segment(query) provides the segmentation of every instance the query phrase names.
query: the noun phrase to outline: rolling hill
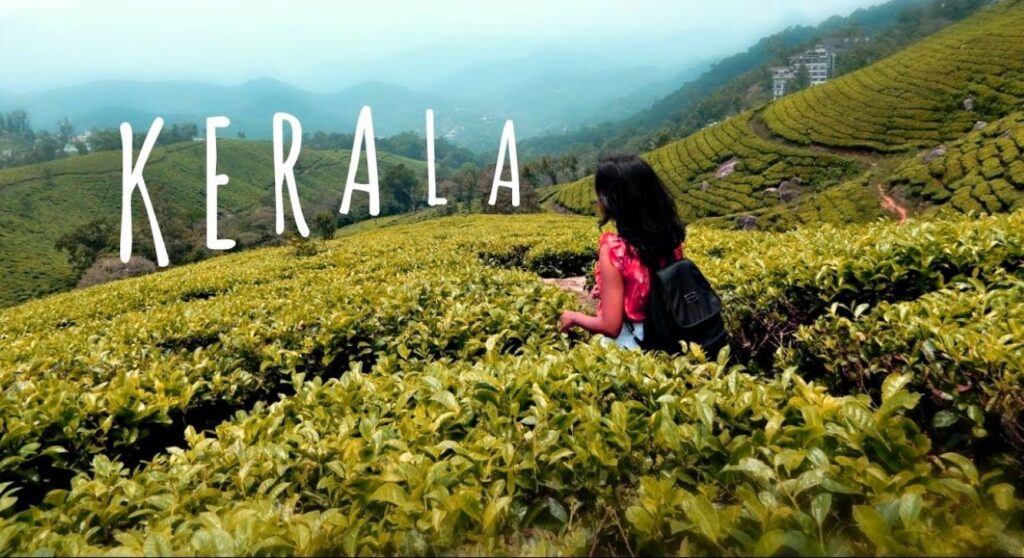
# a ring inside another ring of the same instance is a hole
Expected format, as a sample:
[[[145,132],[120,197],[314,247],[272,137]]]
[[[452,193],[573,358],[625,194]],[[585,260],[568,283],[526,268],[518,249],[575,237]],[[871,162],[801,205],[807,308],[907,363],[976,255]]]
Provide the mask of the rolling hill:
[[[960,138],[1019,109],[1024,99],[1024,1],[1003,0],[903,51],[863,69],[713,125],[689,137],[645,155],[675,195],[681,213],[689,220],[712,218],[727,226],[754,226],[762,216],[761,227],[791,226],[802,220],[780,218],[780,214],[812,209],[830,222],[849,222],[875,219],[879,212],[859,209],[884,203],[883,185],[893,187],[913,205],[943,204],[949,197],[922,198],[920,189],[901,187],[907,181],[892,172],[922,149],[931,149]],[[1014,152],[1007,143],[1016,139],[1014,122],[994,126],[1009,137],[1000,138],[1003,156],[994,145],[986,150],[984,179],[1011,178],[1005,185],[1019,190],[1023,185],[1013,182]],[[546,201],[563,209],[583,213],[594,212],[592,176],[550,191]],[[960,204],[964,209],[1009,208],[1010,205]],[[844,189],[840,197],[828,192],[836,186]]]
[[[871,46],[864,42],[863,52],[846,52],[840,61],[877,57],[880,53],[889,52],[935,31],[935,27],[955,22],[983,4],[985,0],[959,0],[955,3],[936,0],[891,0],[877,5],[859,9],[846,16],[835,16],[815,26],[793,26],[762,39],[745,51],[720,60],[698,77],[651,101],[641,110],[625,114],[610,113],[603,123],[562,134],[551,134],[524,140],[521,151],[527,159],[571,151],[598,152],[632,149],[636,146],[665,144],[661,136],[681,138],[706,124],[720,119],[719,115],[758,104],[757,99],[769,97],[769,67],[806,48],[814,41],[826,38],[871,38]]]
[[[30,298],[73,287],[76,279],[65,254],[54,248],[57,238],[100,217],[119,223],[121,207],[121,152],[108,151],[0,171],[0,306],[7,306]],[[271,143],[223,139],[218,141],[218,171],[231,177],[228,185],[219,189],[222,237],[237,239],[241,247],[273,239],[274,199]],[[205,143],[197,142],[159,147],[152,152],[145,173],[147,186],[162,228],[178,222],[179,228],[161,230],[169,247],[203,231],[205,219]],[[296,176],[306,222],[312,226],[312,218],[318,211],[338,212],[351,157],[348,150],[318,151],[303,149],[296,167]],[[136,230],[137,254],[151,236],[138,192],[133,202],[133,218]],[[425,163],[378,152],[378,162],[383,176],[392,165],[403,164],[426,177]],[[366,214],[365,196],[355,193],[353,215]],[[286,223],[291,223],[290,205],[286,202]]]

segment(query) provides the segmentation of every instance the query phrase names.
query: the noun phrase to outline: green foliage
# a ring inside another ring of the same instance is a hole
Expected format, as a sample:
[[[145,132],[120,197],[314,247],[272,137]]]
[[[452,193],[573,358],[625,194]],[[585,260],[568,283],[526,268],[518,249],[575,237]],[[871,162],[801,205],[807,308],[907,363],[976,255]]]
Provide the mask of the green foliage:
[[[337,226],[337,221],[334,214],[329,211],[320,211],[314,216],[313,223],[316,232],[323,240],[330,240],[334,237]]]
[[[802,188],[822,190],[839,183],[860,169],[858,162],[818,151],[788,146],[759,137],[752,128],[757,125],[755,113],[746,113],[714,125],[685,139],[656,150],[644,156],[663,180],[676,200],[681,216],[689,221],[756,211],[780,204],[780,196],[776,190],[786,182],[800,182]],[[560,206],[577,213],[594,214],[596,207],[592,176],[563,187],[550,198]],[[728,162],[736,162],[735,170],[719,178],[719,171]]]
[[[698,352],[675,359],[582,342],[557,331],[557,317],[574,299],[517,267],[553,277],[592,268],[597,235],[591,219],[547,215],[456,217],[349,233],[302,259],[281,248],[229,255],[196,265],[43,299],[0,312],[0,412],[5,429],[0,441],[0,553],[401,554],[587,553],[700,554],[1009,554],[1022,545],[1020,486],[1010,453],[980,460],[963,437],[995,433],[988,422],[1020,409],[1019,353],[1024,217],[1019,214],[979,219],[802,230],[783,234],[692,228],[687,250],[723,295],[735,347],[718,362],[706,362]],[[750,342],[784,348],[775,359],[776,373],[767,375]],[[953,397],[936,415],[932,387]]]
[[[58,239],[55,244],[56,248],[66,253],[69,262],[73,268],[79,275],[87,269],[102,255],[116,249],[119,237],[119,226],[110,219],[101,218],[89,222],[69,232]]]
[[[1024,180],[1024,162],[1020,161],[1021,146],[1015,139],[1019,112],[1007,117],[1024,99],[1024,55],[1021,31],[1024,27],[1024,1],[1008,0],[980,10],[977,14],[871,66],[706,127],[685,138],[644,154],[669,187],[684,219],[729,227],[741,226],[781,230],[804,224],[869,222],[884,216],[881,199],[871,189],[886,179],[910,186],[899,193],[960,212],[993,213],[1020,208],[1019,180]],[[545,191],[545,203],[558,210],[591,215],[595,210],[592,176]],[[961,149],[942,162],[908,163],[891,175],[909,149],[932,147],[968,134]],[[977,7],[971,1],[930,5],[907,22],[956,20]],[[978,119],[1003,119],[979,132],[970,132]],[[732,173],[720,173],[730,161],[737,163]]]
[[[379,363],[365,374],[354,371],[330,382],[295,380],[296,394],[272,406],[261,406],[222,425],[216,435],[186,432],[186,446],[133,473],[101,456],[64,491],[52,491],[44,505],[4,521],[16,550],[76,554],[103,552],[134,554],[156,549],[203,553],[363,554],[514,553],[545,540],[561,553],[597,547],[610,552],[772,554],[783,549],[803,554],[880,552],[942,554],[1011,551],[1021,535],[1001,527],[1022,508],[1011,487],[994,474],[980,475],[964,457],[946,453],[938,463],[928,459],[929,441],[904,414],[918,399],[905,390],[905,377],[891,376],[885,403],[876,407],[863,397],[836,397],[788,372],[772,380],[749,375],[741,368],[681,359],[674,362],[590,344],[558,355],[491,356],[476,363]],[[947,529],[956,536],[934,537],[935,529]]]
[[[425,187],[421,189],[421,181],[413,170],[404,164],[399,164],[385,170],[380,182],[382,202],[382,213],[386,215],[408,212],[414,208],[414,198],[426,198]]]
[[[798,92],[808,88],[811,84],[811,79],[809,69],[805,64],[801,64],[796,73],[794,78],[787,88],[792,93]]]
[[[35,165],[0,170],[0,307],[75,286],[79,273],[69,264],[66,255],[54,247],[54,241],[100,218],[118,222],[121,214],[121,153],[107,151]],[[203,143],[186,142],[154,149],[146,168],[146,182],[173,265],[194,261],[210,256],[200,224],[205,221],[205,148]],[[235,239],[242,248],[280,242],[275,232],[272,181],[273,160],[270,142],[223,140],[218,143],[220,172],[230,175],[230,185],[219,190],[221,237]],[[295,170],[304,214],[308,219],[322,210],[337,215],[350,156],[348,151],[317,151],[303,150]],[[139,193],[133,199],[134,253],[154,260],[149,224]],[[426,175],[424,163],[378,153],[383,178],[391,167],[401,163],[422,177]],[[350,217],[354,220],[368,219],[367,196],[356,192]],[[290,205],[285,203],[286,223],[292,223]],[[359,170],[358,180],[366,181],[365,169]],[[382,196],[389,196],[382,186]]]
[[[886,216],[881,207],[881,201],[875,189],[871,187],[870,175],[866,175],[818,192],[814,192],[798,198],[790,203],[784,203],[737,217],[733,216],[702,220],[705,225],[734,229],[743,228],[744,218],[748,215],[753,218],[751,228],[762,230],[784,231],[793,229],[800,226],[826,224],[839,225],[879,221]]]
[[[786,344],[800,325],[809,324],[838,304],[853,310],[863,304],[868,309],[879,303],[907,301],[940,289],[950,283],[973,277],[986,282],[1002,276],[1006,270],[1018,270],[1024,254],[1024,214],[1016,213],[1008,216],[916,224],[912,226],[817,227],[798,230],[767,241],[752,238],[746,248],[757,252],[756,256],[725,262],[722,275],[716,275],[720,286],[725,292],[736,346],[765,365],[771,365],[776,348]]]
[[[321,251],[319,243],[316,239],[306,238],[295,232],[289,232],[286,237],[289,245],[291,246],[293,255],[302,258],[316,256]]]
[[[1024,112],[1016,112],[968,134],[959,140],[944,147],[943,155],[926,151],[900,167],[889,180],[901,189],[905,195],[928,203],[935,211],[961,213],[992,213],[1015,210],[1024,206],[1024,159],[1021,155],[1024,150]]]
[[[426,139],[414,132],[404,132],[394,135],[375,139],[378,151],[382,151],[398,156],[426,162]],[[435,138],[435,160],[440,174],[447,169],[455,169],[465,164],[481,163],[481,157],[466,149],[453,144],[444,137]],[[334,133],[317,132],[303,134],[303,146],[316,150],[350,150],[354,142],[354,135],[346,133]]]
[[[771,66],[784,64],[789,57],[800,53],[824,40],[834,41],[845,47],[837,58],[837,76],[853,72],[891,55],[955,22],[960,21],[991,1],[987,0],[896,0],[857,10],[846,17],[833,17],[815,27],[794,26],[762,40],[746,51],[722,60],[697,79],[689,82],[633,117],[571,132],[527,139],[520,143],[520,153],[523,159],[536,164],[538,157],[559,154],[576,157],[587,166],[593,164],[601,154],[622,152],[637,153],[649,151],[690,135],[711,124],[771,101]],[[857,44],[845,39],[870,38]],[[574,177],[562,179],[566,182],[575,181]]]
[[[913,373],[912,383],[917,391],[930,395],[922,409],[922,423],[936,431],[936,437],[946,448],[985,442],[992,435],[1024,451],[1024,389],[1021,341],[1024,337],[1024,279],[1014,276],[996,277],[986,282],[973,278],[951,285],[913,301],[881,304],[870,311],[851,312],[838,306],[799,333],[792,360],[801,362],[801,370],[818,370],[826,383],[840,391],[865,390],[877,396],[881,391],[884,377],[895,370]]]

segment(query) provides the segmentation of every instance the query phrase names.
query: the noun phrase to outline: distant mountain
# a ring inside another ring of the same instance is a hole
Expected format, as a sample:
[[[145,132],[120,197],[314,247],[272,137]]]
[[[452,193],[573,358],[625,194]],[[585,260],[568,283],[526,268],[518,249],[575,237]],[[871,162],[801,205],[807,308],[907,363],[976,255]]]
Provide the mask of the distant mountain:
[[[710,66],[710,62],[696,62],[676,67],[661,67],[649,65],[610,66],[603,60],[590,54],[553,49],[520,58],[475,65],[441,79],[426,89],[449,98],[459,98],[515,119],[517,134],[527,137],[545,133],[556,133],[603,121],[609,118],[633,113],[697,76]]]
[[[661,68],[645,66],[630,68],[594,68],[566,73],[556,64],[549,67],[514,61],[479,65],[442,80],[425,92],[389,83],[369,81],[330,94],[313,93],[266,77],[231,86],[184,80],[152,81],[106,80],[59,88],[39,93],[19,95],[0,92],[0,111],[23,109],[29,113],[34,129],[55,129],[58,121],[68,117],[78,130],[115,127],[125,120],[138,129],[147,128],[156,116],[162,116],[168,124],[194,122],[202,128],[206,116],[225,115],[232,120],[225,136],[241,133],[256,139],[270,139],[272,114],[279,111],[292,113],[302,121],[304,131],[352,132],[361,107],[367,104],[373,108],[375,134],[384,137],[406,131],[423,132],[425,109],[434,109],[438,134],[461,146],[485,152],[496,148],[505,118],[515,119],[517,138],[525,138],[548,132],[572,129],[601,119],[609,103],[632,112],[650,100],[636,91],[656,91],[680,84],[702,68]]]
[[[373,106],[375,134],[389,135],[408,130],[423,130],[424,110],[431,108],[436,110],[438,131],[441,135],[458,128],[466,129],[463,139],[472,141],[473,136],[485,133],[482,126],[473,126],[480,118],[480,114],[461,112],[458,124],[454,119],[454,105],[437,96],[420,93],[390,84],[366,83],[331,94],[315,94],[265,77],[235,86],[223,86],[195,81],[101,81],[66,87],[35,94],[0,98],[0,110],[26,109],[36,129],[52,129],[58,120],[68,116],[78,129],[116,126],[124,120],[136,127],[147,127],[155,116],[162,116],[169,122],[196,122],[202,127],[205,117],[224,114],[233,120],[228,134],[243,132],[249,137],[265,139],[271,136],[271,117],[277,111],[290,112],[298,117],[306,131],[352,131],[360,109],[365,105]],[[500,127],[488,131],[496,143]]]
[[[652,132],[660,126],[682,119],[683,115],[709,95],[737,78],[782,58],[784,54],[818,37],[833,33],[842,28],[855,28],[869,36],[893,25],[908,8],[928,4],[930,0],[891,0],[883,4],[856,10],[848,16],[834,16],[816,26],[794,26],[759,40],[747,50],[719,61],[695,78],[688,80],[657,98],[650,99],[638,109],[628,114],[611,114],[603,121],[597,121],[595,125],[561,134],[553,134],[532,138],[520,148],[526,158],[560,153],[585,145],[599,145],[606,140],[620,149],[625,141],[644,132]]]

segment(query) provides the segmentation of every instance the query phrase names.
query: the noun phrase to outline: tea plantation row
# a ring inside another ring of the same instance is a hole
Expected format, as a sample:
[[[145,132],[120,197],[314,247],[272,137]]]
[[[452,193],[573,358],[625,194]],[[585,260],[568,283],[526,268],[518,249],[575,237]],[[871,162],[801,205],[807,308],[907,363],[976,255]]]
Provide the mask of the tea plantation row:
[[[672,360],[586,343],[557,332],[557,315],[574,300],[535,277],[585,274],[593,262],[597,232],[591,219],[550,216],[460,217],[360,233],[323,245],[306,258],[284,249],[248,252],[145,277],[51,297],[0,312],[0,415],[5,429],[0,439],[0,553],[379,553],[584,552],[739,553],[1009,553],[1022,544],[1019,442],[1007,428],[1019,428],[1019,368],[1011,356],[1019,351],[1024,215],[875,227],[826,228],[781,234],[692,229],[687,249],[723,294],[734,339],[731,362],[704,363],[699,355]],[[980,316],[1002,321],[999,328],[974,326]]]

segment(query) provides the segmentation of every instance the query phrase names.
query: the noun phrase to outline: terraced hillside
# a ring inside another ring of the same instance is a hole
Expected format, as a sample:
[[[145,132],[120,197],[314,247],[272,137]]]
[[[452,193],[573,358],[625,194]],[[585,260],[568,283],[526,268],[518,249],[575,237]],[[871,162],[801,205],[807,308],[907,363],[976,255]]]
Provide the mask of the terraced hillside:
[[[74,286],[75,277],[65,254],[54,248],[55,241],[69,231],[100,218],[119,223],[121,208],[121,152],[112,150],[30,166],[0,170],[0,307]],[[274,183],[271,143],[220,139],[218,171],[229,176],[229,184],[219,189],[222,237],[237,239],[243,246],[273,235]],[[151,155],[145,171],[146,184],[163,228],[172,220],[188,224],[188,230],[162,230],[167,244],[181,240],[181,235],[203,230],[205,217],[205,143],[189,143],[156,148]],[[346,180],[350,154],[348,150],[326,151],[303,150],[295,171],[307,225],[319,210],[337,212]],[[145,243],[151,236],[140,196],[136,192],[133,211],[137,242]],[[378,153],[382,174],[392,165],[404,164],[425,177],[425,163]],[[367,210],[364,196],[354,196],[353,214]],[[286,223],[290,223],[290,205],[286,202]]]
[[[919,149],[932,149],[1018,110],[1024,102],[1024,0],[1003,0],[891,57],[859,71],[784,98],[759,109],[736,116],[645,155],[674,193],[682,215],[689,220],[711,218],[719,225],[783,228],[810,221],[841,223],[872,220],[885,213],[877,210],[887,203],[890,173]],[[594,212],[592,177],[548,191],[545,202],[561,209],[590,215]],[[989,175],[1009,175],[1019,152],[1006,149],[999,158],[986,157]],[[910,205],[943,205],[953,197],[926,195],[921,189],[900,188]],[[1004,202],[960,205],[984,211],[1004,210],[1013,206]],[[1015,199],[1021,187],[1010,180],[998,185],[1006,199]],[[904,174],[890,176],[895,185],[907,182]],[[829,190],[842,187],[841,195]],[[993,165],[1007,168],[1000,173]]]
[[[840,148],[863,148],[881,152],[898,152],[931,146],[957,137],[969,131],[976,121],[998,118],[1019,108],[1024,99],[1024,5],[1018,0],[1003,0],[971,17],[879,63],[778,101],[764,109],[764,121],[773,132],[794,142]]]
[[[921,154],[902,166],[890,177],[890,181],[909,197],[917,198],[941,207],[946,210],[960,212],[987,212],[1012,211],[1024,206],[1024,112],[1017,112],[970,133],[963,139]]]
[[[551,215],[454,217],[355,233],[300,253],[288,247],[249,251],[138,278],[42,298],[0,313],[0,555],[272,554],[277,555],[487,554],[998,555],[1017,553],[1024,542],[1021,453],[1024,449],[1020,350],[1024,213],[883,226],[815,227],[782,234],[692,228],[687,250],[723,295],[732,339],[731,362],[630,352],[558,331],[558,314],[576,303],[574,297],[544,284],[537,275],[578,275],[593,267],[597,236],[591,219]]]

